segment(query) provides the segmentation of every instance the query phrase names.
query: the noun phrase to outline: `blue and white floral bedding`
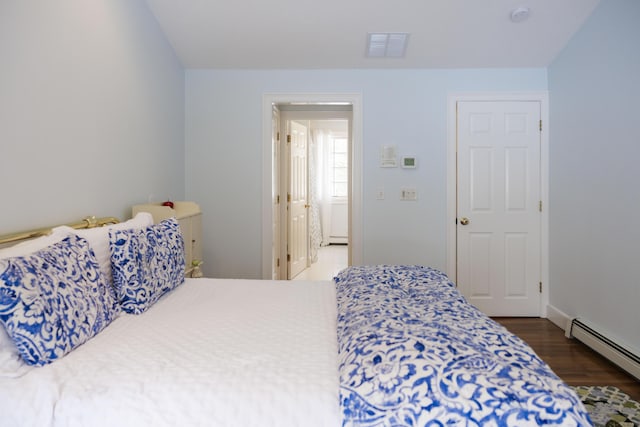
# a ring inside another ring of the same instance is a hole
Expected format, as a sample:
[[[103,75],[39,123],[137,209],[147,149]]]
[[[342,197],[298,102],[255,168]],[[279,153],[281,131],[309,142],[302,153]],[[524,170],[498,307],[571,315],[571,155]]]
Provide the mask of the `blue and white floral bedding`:
[[[533,351],[528,345],[469,304],[445,275],[437,270],[416,266],[375,266],[371,267],[351,267],[339,273],[335,280],[337,288],[340,401],[344,426],[591,426],[588,414],[577,396]]]

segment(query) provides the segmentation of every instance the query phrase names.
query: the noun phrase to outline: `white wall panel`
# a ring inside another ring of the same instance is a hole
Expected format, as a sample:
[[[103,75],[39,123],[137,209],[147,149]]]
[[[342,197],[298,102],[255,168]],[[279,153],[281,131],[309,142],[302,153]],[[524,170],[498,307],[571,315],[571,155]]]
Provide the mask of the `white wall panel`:
[[[446,173],[447,97],[450,92],[471,91],[515,91],[546,90],[546,73],[544,69],[484,70],[187,70],[186,78],[186,197],[199,201],[203,210],[205,240],[205,274],[223,277],[262,277],[261,235],[262,197],[262,97],[266,93],[361,93],[363,102],[363,176],[362,213],[364,264],[403,263],[424,264],[445,270],[446,252]],[[417,169],[379,168],[380,146],[395,144],[399,155],[415,155],[418,159]],[[414,202],[399,201],[402,187],[417,189],[419,199]],[[376,190],[384,187],[385,200],[376,200]]]
[[[633,0],[602,1],[586,23],[549,67],[549,87],[551,96],[550,245],[551,305],[558,311],[586,319],[600,330],[609,331],[612,339],[640,348],[640,288],[638,278],[640,228],[635,220],[636,213],[640,211],[640,193],[639,189],[640,128],[637,123],[640,94],[640,59],[637,43],[640,38],[640,2]]]
[[[77,220],[88,215],[128,217],[131,213],[131,205],[168,199],[181,200],[184,195],[184,70],[143,0],[66,0],[61,2],[35,1],[3,1],[0,7],[0,157],[0,194],[3,210],[0,226],[1,233]]]

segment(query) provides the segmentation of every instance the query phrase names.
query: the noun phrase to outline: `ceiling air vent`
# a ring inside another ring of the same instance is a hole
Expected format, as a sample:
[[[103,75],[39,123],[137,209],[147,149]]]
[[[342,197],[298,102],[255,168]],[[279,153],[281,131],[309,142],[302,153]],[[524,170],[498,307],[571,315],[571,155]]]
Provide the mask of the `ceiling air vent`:
[[[399,58],[405,56],[409,33],[368,33],[367,54],[368,57],[392,57]]]

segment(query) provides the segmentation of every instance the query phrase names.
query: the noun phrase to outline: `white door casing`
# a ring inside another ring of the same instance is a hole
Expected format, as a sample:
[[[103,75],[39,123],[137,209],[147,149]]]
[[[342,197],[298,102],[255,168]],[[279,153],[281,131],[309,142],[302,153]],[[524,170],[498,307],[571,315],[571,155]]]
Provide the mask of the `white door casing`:
[[[539,316],[541,312],[540,284],[541,280],[541,158],[540,153],[541,133],[540,129],[541,111],[540,102],[502,101],[466,101],[457,103],[457,219],[457,283],[466,299],[487,314],[495,316]]]
[[[287,121],[287,145],[289,152],[289,192],[288,196],[289,206],[288,246],[289,264],[288,278],[292,279],[308,267],[309,238],[308,233],[308,212],[309,208],[308,191],[308,126],[300,122],[294,121]]]

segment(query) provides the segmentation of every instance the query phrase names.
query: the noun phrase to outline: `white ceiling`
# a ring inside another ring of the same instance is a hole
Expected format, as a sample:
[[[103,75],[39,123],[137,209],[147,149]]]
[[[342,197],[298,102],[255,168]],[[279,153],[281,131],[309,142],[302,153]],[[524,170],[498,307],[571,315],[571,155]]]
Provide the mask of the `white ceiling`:
[[[487,67],[544,67],[549,65],[601,0],[269,0],[145,0],[186,68],[303,68],[454,68]],[[371,32],[410,32],[406,56],[402,58],[369,58],[365,56],[367,35]],[[522,6],[530,8],[530,18],[523,22],[514,24],[509,18],[511,11]]]

